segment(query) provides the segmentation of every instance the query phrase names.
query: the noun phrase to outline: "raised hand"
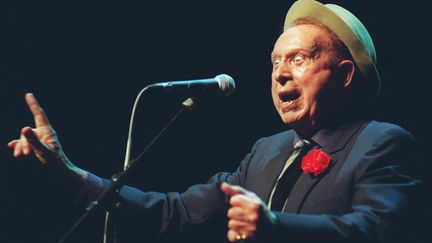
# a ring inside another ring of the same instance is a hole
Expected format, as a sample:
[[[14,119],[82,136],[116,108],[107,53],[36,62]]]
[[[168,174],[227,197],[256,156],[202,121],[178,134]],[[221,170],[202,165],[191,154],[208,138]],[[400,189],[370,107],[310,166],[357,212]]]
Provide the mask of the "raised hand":
[[[227,183],[222,183],[221,189],[230,199],[229,204],[230,202],[231,207],[228,211],[228,216],[229,220],[228,225],[228,231],[227,236],[230,242],[235,242],[240,240],[251,239],[255,238],[257,234],[265,227],[268,227],[275,223],[276,216],[270,211],[268,209],[264,202],[254,193],[247,190],[239,186],[231,185]]]
[[[7,144],[9,148],[13,149],[13,155],[17,158],[25,156],[35,156],[41,164],[47,165],[54,170],[54,174],[58,177],[66,176],[65,180],[72,179],[81,181],[85,180],[86,172],[73,165],[66,156],[63,151],[59,140],[44,111],[32,93],[27,93],[25,96],[25,100],[34,118],[35,128],[32,128],[28,126],[22,128],[19,138],[11,141]]]
[[[28,106],[33,115],[35,123],[35,128],[25,127],[21,130],[20,138],[12,141],[8,143],[8,146],[14,150],[13,154],[16,158],[23,156],[35,155],[42,164],[48,163],[49,157],[53,156],[58,156],[58,154],[63,152],[54,130],[50,124],[48,119],[44,111],[40,106],[33,94],[29,93],[25,95],[25,99]]]

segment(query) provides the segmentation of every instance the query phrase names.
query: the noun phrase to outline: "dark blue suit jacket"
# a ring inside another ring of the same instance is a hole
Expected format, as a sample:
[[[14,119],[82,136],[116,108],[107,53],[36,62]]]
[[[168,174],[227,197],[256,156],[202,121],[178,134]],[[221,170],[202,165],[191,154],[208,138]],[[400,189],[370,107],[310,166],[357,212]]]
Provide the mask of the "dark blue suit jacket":
[[[415,212],[420,183],[414,170],[421,160],[416,141],[407,131],[395,125],[373,121],[357,121],[338,126],[322,150],[333,158],[326,172],[318,176],[302,174],[292,189],[288,202],[282,212],[277,213],[277,225],[264,230],[257,238],[263,242],[407,242],[406,234],[415,222],[411,220]],[[162,239],[170,239],[177,237],[184,237],[194,242],[226,242],[226,222],[227,199],[220,190],[220,184],[224,181],[241,186],[255,193],[266,202],[276,180],[293,146],[294,132],[291,130],[258,140],[234,173],[218,173],[209,180],[207,184],[193,186],[182,193],[169,193],[145,192],[129,187],[123,187],[120,191],[120,197],[124,205],[116,211],[125,238],[132,239],[143,237],[148,240],[153,236]],[[105,188],[109,181],[92,176],[91,181],[99,181],[99,189]]]

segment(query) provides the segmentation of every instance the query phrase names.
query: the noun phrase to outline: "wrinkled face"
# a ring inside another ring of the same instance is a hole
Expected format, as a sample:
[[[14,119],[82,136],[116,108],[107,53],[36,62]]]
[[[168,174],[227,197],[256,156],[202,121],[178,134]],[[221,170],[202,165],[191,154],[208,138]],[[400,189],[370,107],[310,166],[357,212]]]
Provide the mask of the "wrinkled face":
[[[279,38],[276,42],[271,57],[273,66],[272,75],[272,96],[275,107],[283,122],[304,135],[310,135],[306,133],[314,132],[317,127],[328,119],[327,114],[332,113],[336,105],[333,97],[338,97],[337,92],[341,91],[332,84],[335,74],[334,59],[336,55],[332,48],[328,45],[321,43],[330,43],[330,38],[328,32],[317,26],[313,25],[298,25],[287,29]]]

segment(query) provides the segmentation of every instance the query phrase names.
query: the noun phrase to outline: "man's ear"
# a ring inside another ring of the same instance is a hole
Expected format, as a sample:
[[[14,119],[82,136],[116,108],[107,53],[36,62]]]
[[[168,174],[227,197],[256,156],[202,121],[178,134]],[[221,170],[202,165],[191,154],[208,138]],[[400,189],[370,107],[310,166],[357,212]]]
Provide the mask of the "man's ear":
[[[356,68],[354,62],[351,60],[343,60],[337,65],[338,71],[339,69],[340,76],[343,82],[343,84],[345,88],[349,86],[351,83],[353,79]]]

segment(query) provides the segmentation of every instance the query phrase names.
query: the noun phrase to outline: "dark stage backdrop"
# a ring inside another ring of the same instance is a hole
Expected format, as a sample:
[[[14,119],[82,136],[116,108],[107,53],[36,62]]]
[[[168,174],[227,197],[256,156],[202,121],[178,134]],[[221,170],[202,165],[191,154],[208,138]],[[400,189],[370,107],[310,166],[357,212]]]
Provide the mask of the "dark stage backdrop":
[[[172,80],[184,80],[213,77],[222,73],[230,74],[236,80],[237,88],[232,97],[221,99],[207,99],[200,102],[194,111],[183,114],[161,139],[144,161],[130,183],[144,190],[181,191],[192,184],[205,182],[214,172],[234,170],[256,139],[285,129],[273,108],[270,93],[270,54],[274,42],[280,33],[286,12],[293,1],[224,0],[214,1],[151,1],[95,1],[91,0],[55,1],[6,0],[1,2],[1,26],[0,77],[0,140],[1,178],[2,224],[1,242],[55,242],[83,211],[67,198],[59,198],[60,194],[47,189],[47,182],[42,169],[29,159],[13,160],[6,146],[7,142],[16,137],[23,126],[33,124],[32,118],[25,105],[23,97],[25,92],[34,92],[57,130],[67,154],[75,164],[107,178],[122,168],[129,118],[134,99],[141,89],[151,83]],[[429,114],[432,101],[430,94],[430,42],[428,10],[425,3],[401,1],[368,1],[332,1],[352,10],[365,24],[374,38],[383,82],[383,93],[376,103],[368,108],[375,119],[397,123],[411,131],[418,139],[425,153],[430,149],[428,139],[431,135]],[[134,156],[142,148],[179,107],[182,97],[163,95],[149,95],[144,97],[138,110],[135,137]],[[102,216],[89,220],[84,228],[77,232],[77,242],[98,242],[100,238]],[[424,169],[426,176],[430,175],[431,166],[427,165]]]

